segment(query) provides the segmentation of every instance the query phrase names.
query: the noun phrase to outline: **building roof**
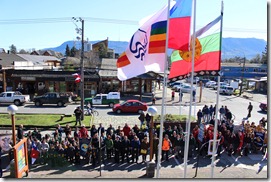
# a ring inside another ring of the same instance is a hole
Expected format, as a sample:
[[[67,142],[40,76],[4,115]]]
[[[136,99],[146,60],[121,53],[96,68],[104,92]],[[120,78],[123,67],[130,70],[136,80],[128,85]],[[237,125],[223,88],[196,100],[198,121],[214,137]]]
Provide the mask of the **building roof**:
[[[221,66],[224,67],[242,67],[243,66],[243,62],[239,63],[221,63]],[[267,67],[267,65],[265,64],[259,64],[251,63],[247,63],[246,62],[245,67]]]
[[[101,62],[101,69],[104,69],[117,70],[117,66],[116,65],[117,59],[115,59],[103,58]]]
[[[51,61],[57,62],[61,62],[61,60],[53,56],[47,56],[37,55],[21,54],[17,54],[17,55],[25,60],[32,62],[35,65],[42,65],[47,62],[53,62]]]
[[[1,64],[3,68],[13,67],[15,61],[23,61],[25,62],[28,61],[23,58],[15,54],[0,53],[0,66]]]

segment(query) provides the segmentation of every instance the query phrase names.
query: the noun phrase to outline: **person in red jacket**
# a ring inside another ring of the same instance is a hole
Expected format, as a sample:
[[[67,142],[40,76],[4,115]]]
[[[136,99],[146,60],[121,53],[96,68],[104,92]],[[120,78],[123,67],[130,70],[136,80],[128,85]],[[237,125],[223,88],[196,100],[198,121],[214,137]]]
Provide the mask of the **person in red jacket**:
[[[128,136],[131,130],[131,128],[127,125],[129,124],[125,123],[125,127],[124,125],[122,132],[123,131],[125,136]]]
[[[236,152],[238,155],[242,155],[241,152],[243,147],[244,139],[244,132],[243,134],[242,130],[240,130],[238,131],[238,135],[237,139],[239,139],[239,145],[236,151]]]
[[[84,123],[79,131],[78,136],[79,134],[79,138],[88,138],[89,137],[87,129],[86,130]]]
[[[222,132],[219,131],[218,133],[217,140],[221,139],[220,140],[220,141],[218,145],[217,152],[217,156],[220,156],[221,150],[222,152],[222,147],[224,143],[224,135],[223,137]]]

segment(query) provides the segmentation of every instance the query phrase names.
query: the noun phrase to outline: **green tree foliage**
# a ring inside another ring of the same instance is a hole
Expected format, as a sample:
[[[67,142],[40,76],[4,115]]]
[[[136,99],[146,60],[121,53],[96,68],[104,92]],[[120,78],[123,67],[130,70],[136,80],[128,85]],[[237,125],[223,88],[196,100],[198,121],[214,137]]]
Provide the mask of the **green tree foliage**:
[[[70,55],[71,57],[75,57],[77,49],[76,50],[75,46],[73,46],[70,51]]]
[[[266,44],[264,52],[262,52],[262,56],[261,61],[262,64],[267,64],[268,60],[267,59],[267,46]]]
[[[99,51],[99,58],[107,58],[108,57],[107,52],[107,48],[103,45],[105,44],[99,44],[98,53]]]
[[[71,56],[71,51],[68,44],[66,46],[65,56]]]
[[[17,49],[15,45],[12,44],[9,48],[10,48],[10,52],[13,54],[16,54],[17,53]]]
[[[261,58],[260,54],[258,54],[253,58],[251,59],[250,63],[255,63],[260,64],[261,62]]]

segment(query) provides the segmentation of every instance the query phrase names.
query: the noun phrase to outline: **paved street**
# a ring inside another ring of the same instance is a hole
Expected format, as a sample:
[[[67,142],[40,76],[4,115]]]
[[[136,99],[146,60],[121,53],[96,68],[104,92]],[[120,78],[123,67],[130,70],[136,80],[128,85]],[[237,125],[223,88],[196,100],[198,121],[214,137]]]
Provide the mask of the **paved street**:
[[[29,174],[28,178],[146,178],[146,164],[112,164],[112,162],[106,162],[102,170],[101,177],[98,168],[94,169],[88,164],[76,165],[72,165],[60,168],[53,168],[41,165],[32,167]],[[227,178],[231,179],[250,178],[267,179],[267,161],[262,161],[263,157],[261,153],[241,157],[233,156],[229,157],[224,152],[219,159],[218,157],[215,162],[214,173],[214,178]],[[257,124],[262,117],[267,117],[267,113],[262,113],[259,108],[259,102],[267,99],[266,95],[256,94],[250,99],[246,99],[242,97],[230,96],[220,96],[219,104],[228,106],[235,116],[235,125],[239,125],[242,120],[247,114],[247,106],[250,101],[254,107],[252,113],[252,117],[248,120],[253,121]],[[106,128],[111,123],[115,127],[119,125],[123,127],[126,122],[131,126],[135,124],[139,124],[138,118],[138,114],[127,114],[117,115],[113,113],[110,108],[104,107],[96,107],[100,114],[94,121],[94,124],[102,123]],[[184,165],[182,160],[178,160],[171,156],[169,162],[163,162],[160,171],[160,178],[184,178]],[[41,108],[36,108],[34,105],[28,104],[24,106],[20,106],[18,113],[50,113],[71,114],[76,106],[80,104],[71,104],[66,107],[58,108],[54,106],[45,106]],[[176,93],[175,101],[171,101],[171,94],[170,89],[167,89],[166,100],[165,98],[166,109],[166,113],[178,114],[180,111],[180,104],[182,105],[181,110],[181,114],[189,114],[189,94],[185,93],[182,104],[178,102],[178,93]],[[211,158],[206,156],[201,156],[200,159],[196,178],[204,178],[206,179],[211,177]],[[205,88],[204,87],[203,92],[202,102],[196,104],[196,112],[205,105],[216,104],[216,95],[215,91]],[[197,160],[195,155],[189,159],[187,169],[187,178],[191,178],[195,177]],[[156,104],[159,113],[161,113],[162,95],[162,90],[156,90],[156,95],[157,99]],[[142,100],[151,105],[150,96],[143,96]],[[11,131],[8,129],[6,130],[0,130],[1,133],[11,135]],[[0,106],[0,113],[6,113],[6,106]],[[4,172],[4,177],[9,177],[9,170]],[[42,134],[48,133],[52,133],[52,131],[42,131]],[[195,112],[193,107],[192,112],[192,116]],[[8,166],[5,164],[4,169]]]

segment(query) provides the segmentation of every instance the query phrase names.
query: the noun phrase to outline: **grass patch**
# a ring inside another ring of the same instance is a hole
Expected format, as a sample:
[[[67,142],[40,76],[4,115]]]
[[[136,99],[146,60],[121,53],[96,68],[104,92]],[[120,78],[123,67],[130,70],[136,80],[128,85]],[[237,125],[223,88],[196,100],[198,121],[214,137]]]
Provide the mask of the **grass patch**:
[[[75,122],[75,116],[69,117],[64,117],[62,121],[60,121],[61,116],[62,114],[37,114],[16,114],[15,117],[15,124],[18,125],[22,124],[25,126],[31,125],[34,126],[51,126],[53,127],[60,123],[61,126],[65,126],[66,124],[70,124],[70,126],[74,126]],[[11,116],[8,114],[0,114],[1,121],[0,122],[1,125],[11,125]],[[84,121],[83,119],[82,124],[84,124],[87,126],[89,126],[89,122],[91,118],[91,116],[84,116]]]
[[[163,117],[165,118],[164,121],[175,122],[187,122],[185,121],[189,118],[188,117],[187,115],[177,115],[167,114]],[[153,117],[155,123],[160,123],[161,117],[160,115],[156,115],[155,117],[154,115],[154,119]],[[195,121],[195,118],[192,116],[190,117],[191,121]]]

